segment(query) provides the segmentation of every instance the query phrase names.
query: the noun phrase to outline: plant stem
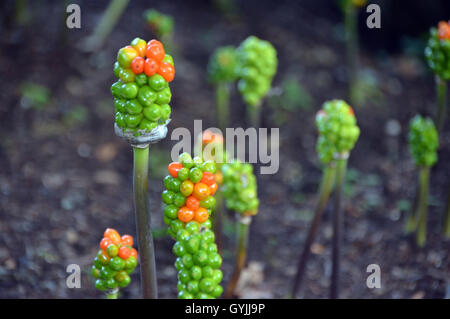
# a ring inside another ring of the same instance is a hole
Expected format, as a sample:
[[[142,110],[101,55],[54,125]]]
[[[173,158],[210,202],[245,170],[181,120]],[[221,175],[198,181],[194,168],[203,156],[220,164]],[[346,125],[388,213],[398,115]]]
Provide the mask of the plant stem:
[[[419,186],[420,190],[419,197],[418,214],[419,212],[418,219],[418,223],[416,237],[416,242],[419,247],[423,247],[426,243],[427,223],[427,215],[428,193],[429,179],[429,175],[430,167],[421,167],[420,172],[420,177]]]
[[[256,129],[260,127],[260,115],[261,105],[260,104],[253,106],[247,105],[247,109],[248,123],[251,127],[257,128]]]
[[[444,234],[446,238],[450,238],[450,187],[449,189],[447,199],[445,215],[444,228]]]
[[[143,148],[133,147],[134,155],[134,179],[135,211],[140,259],[141,279],[141,284],[144,299],[153,299],[157,298],[157,284],[155,258],[154,246],[151,225],[151,220],[148,203],[148,169],[149,147],[147,146]]]
[[[118,299],[118,297],[119,289],[112,289],[114,290],[110,290],[106,292],[106,299]]]
[[[226,289],[224,297],[228,299],[233,297],[235,289],[239,280],[241,272],[244,267],[246,259],[248,239],[249,228],[251,220],[251,216],[239,216],[239,220],[237,225],[238,229],[238,243],[236,261],[235,266],[232,277]]]
[[[447,88],[447,82],[438,76],[436,76],[437,97],[438,101],[438,107],[436,123],[438,133],[440,133],[444,123],[445,115],[446,102]]]
[[[120,17],[128,4],[129,0],[111,0],[108,6],[104,12],[99,23],[96,27],[93,34],[87,38],[85,49],[92,52],[102,47],[106,39],[110,34],[112,30],[117,23]]]
[[[413,205],[408,218],[405,225],[405,232],[408,234],[414,232],[417,228],[417,221],[418,213],[417,213],[419,197],[419,191],[417,188],[414,195],[414,198]]]
[[[330,298],[334,299],[338,298],[339,292],[339,283],[340,261],[340,250],[342,238],[343,220],[343,216],[341,208],[341,201],[343,185],[345,181],[345,176],[347,163],[346,154],[340,154],[339,158],[336,161],[337,165],[336,176],[336,186],[334,202],[333,227],[333,235],[332,258],[332,273],[330,291]]]
[[[314,217],[307,236],[306,241],[304,245],[303,250],[298,262],[297,272],[295,277],[293,286],[290,298],[295,298],[296,294],[299,289],[301,285],[305,268],[308,258],[310,254],[310,248],[315,238],[317,231],[318,230],[323,212],[327,203],[334,184],[335,172],[336,170],[334,162],[332,162],[323,171],[321,183],[319,192],[318,201],[315,208]]]
[[[216,87],[216,110],[217,122],[218,126],[224,134],[229,122],[229,98],[230,84],[223,82],[219,82]]]
[[[347,3],[343,9],[344,13],[345,35],[346,39],[346,50],[347,62],[349,81],[349,99],[351,104],[356,105],[357,101],[355,101],[356,97],[357,83],[358,79],[359,57],[358,37],[357,26],[357,10],[354,6],[351,1],[347,1]]]

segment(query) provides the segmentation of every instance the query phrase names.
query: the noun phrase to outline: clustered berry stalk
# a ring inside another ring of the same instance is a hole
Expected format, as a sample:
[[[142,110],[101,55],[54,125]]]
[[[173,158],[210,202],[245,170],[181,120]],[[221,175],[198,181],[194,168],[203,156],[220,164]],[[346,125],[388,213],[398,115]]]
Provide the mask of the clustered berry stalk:
[[[251,36],[246,39],[236,48],[229,46],[218,48],[211,57],[208,66],[208,72],[210,81],[216,86],[216,104],[217,122],[222,131],[226,128],[229,118],[229,96],[230,84],[237,81],[238,85],[238,89],[247,107],[247,116],[248,124],[255,127],[260,127],[260,115],[262,100],[268,93],[271,87],[272,80],[276,72],[278,62],[275,48],[268,41],[262,40],[254,36]]]
[[[173,247],[173,252],[177,257],[175,264],[178,274],[178,299],[195,299],[218,298],[224,291],[220,284],[223,276],[221,269],[222,259],[218,252],[214,233],[210,230],[211,226],[210,216],[215,206],[215,200],[213,196],[217,190],[218,186],[215,180],[216,166],[214,161],[204,161],[199,157],[192,158],[188,153],[184,153],[179,156],[179,161],[171,163],[168,168],[170,174],[163,179],[166,190],[162,192],[162,199],[165,204],[164,209],[164,223],[169,226],[168,233],[176,241]]]
[[[295,297],[301,283],[309,254],[310,247],[314,239],[319,226],[322,214],[335,182],[336,185],[333,218],[333,250],[332,257],[333,261],[332,272],[332,280],[330,288],[330,294],[332,298],[337,298],[339,290],[339,271],[341,239],[343,219],[341,208],[341,204],[342,190],[345,179],[345,172],[350,151],[352,150],[359,136],[360,131],[357,125],[353,110],[348,104],[340,100],[332,100],[324,103],[323,108],[316,114],[316,123],[319,133],[319,137],[316,146],[320,161],[325,165],[318,201],[315,211],[315,215],[306,240],[305,246],[299,260],[297,272],[292,291],[292,297]]]
[[[131,280],[129,275],[133,272],[137,265],[137,261],[138,255],[136,250],[133,246],[133,237],[129,235],[120,236],[116,229],[108,228],[104,231],[104,236],[100,243],[100,248],[94,260],[94,264],[91,271],[92,275],[96,280],[95,285],[97,289],[106,293],[106,299],[117,299],[119,288],[125,288],[130,284]]]
[[[235,266],[232,277],[226,289],[225,298],[232,298],[234,294],[242,270],[245,264],[247,252],[249,228],[251,223],[252,216],[257,215],[259,204],[259,200],[257,194],[257,185],[256,178],[253,173],[253,166],[248,163],[242,163],[237,160],[235,160],[222,166],[223,179],[224,183],[222,189],[226,201],[226,205],[228,209],[236,212],[238,217],[237,226],[237,249]]]
[[[416,242],[419,247],[423,247],[426,243],[427,215],[427,209],[430,168],[437,162],[437,151],[439,144],[438,134],[433,122],[430,118],[424,118],[417,114],[410,122],[409,141],[411,154],[416,164],[420,168],[419,187],[417,205],[414,205],[414,209],[407,221],[406,228],[407,232],[411,232],[416,231]]]
[[[252,126],[258,128],[260,125],[260,116],[262,100],[267,94],[271,87],[272,80],[276,72],[278,63],[276,50],[270,42],[258,38],[254,36],[250,36],[240,44],[241,45],[237,48],[238,64],[236,72],[239,79],[238,84],[238,89],[247,105],[248,123]]]
[[[166,53],[161,42],[154,40],[147,42],[139,38],[135,38],[130,45],[120,49],[117,56],[117,61],[114,66],[114,73],[118,80],[111,87],[111,91],[114,97],[116,111],[115,116],[115,133],[132,144],[134,159],[133,179],[134,187],[136,223],[139,249],[141,253],[141,283],[144,298],[157,298],[157,284],[154,246],[151,227],[151,220],[148,202],[148,170],[149,144],[154,143],[165,137],[167,130],[166,126],[170,120],[171,109],[169,104],[171,100],[171,94],[169,83],[174,79],[175,71],[172,57]]]
[[[442,20],[438,25],[438,28],[431,28],[430,35],[425,51],[425,56],[429,66],[436,76],[436,81],[438,105],[437,117],[436,121],[438,133],[441,131],[443,125],[445,114],[446,101],[447,85],[447,81],[450,80],[450,24]]]
[[[428,43],[425,49],[425,56],[430,67],[436,76],[437,100],[438,108],[436,118],[437,132],[440,133],[444,124],[447,102],[447,81],[450,80],[450,24],[445,21],[440,21],[437,28],[431,28]],[[449,186],[445,213],[443,232],[446,237],[450,238],[450,186]]]

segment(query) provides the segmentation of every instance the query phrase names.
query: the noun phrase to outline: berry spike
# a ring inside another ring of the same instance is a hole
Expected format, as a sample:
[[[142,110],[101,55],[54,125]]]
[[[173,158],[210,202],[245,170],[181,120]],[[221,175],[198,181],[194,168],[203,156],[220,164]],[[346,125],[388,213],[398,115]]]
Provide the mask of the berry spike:
[[[170,163],[168,167],[169,174],[164,179],[165,189],[162,194],[162,200],[164,204],[164,222],[169,226],[168,233],[176,241],[173,247],[173,252],[177,257],[175,264],[178,274],[178,298],[185,299],[193,299],[218,298],[224,291],[220,284],[223,276],[221,269],[222,259],[218,252],[214,233],[210,230],[211,224],[210,217],[215,206],[215,200],[213,196],[217,189],[217,184],[215,180],[216,166],[214,161],[204,161],[198,157],[193,158],[187,153],[182,153],[177,162]]]
[[[96,279],[95,286],[98,290],[106,292],[107,298],[117,299],[118,289],[127,287],[131,281],[130,275],[134,270],[138,263],[138,254],[135,248],[133,248],[133,237],[129,235],[125,235],[121,236],[115,229],[107,228],[104,233],[104,236],[100,242],[100,248],[94,260],[94,264],[92,267],[92,276]]]

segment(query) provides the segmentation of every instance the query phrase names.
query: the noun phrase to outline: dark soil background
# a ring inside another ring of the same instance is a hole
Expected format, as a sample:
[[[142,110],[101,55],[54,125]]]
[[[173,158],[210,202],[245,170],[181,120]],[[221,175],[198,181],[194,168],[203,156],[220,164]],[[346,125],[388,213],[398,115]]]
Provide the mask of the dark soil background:
[[[147,39],[153,38],[142,17],[142,11],[155,4],[157,9],[175,17],[176,77],[171,85],[173,114],[169,132],[177,127],[193,128],[193,119],[202,119],[204,128],[215,125],[214,90],[206,81],[206,64],[215,47],[237,44],[251,34],[272,42],[278,52],[279,68],[273,84],[282,88],[285,80],[295,78],[310,101],[305,107],[285,108],[283,97],[271,98],[264,104],[263,127],[280,127],[280,170],[275,176],[259,175],[260,210],[251,227],[248,267],[239,294],[243,298],[283,298],[290,291],[296,263],[311,219],[321,172],[315,152],[314,114],[325,100],[346,97],[347,81],[341,14],[336,1],[237,1],[237,11],[230,19],[210,1],[132,1],[102,49],[89,55],[78,48],[98,22],[108,1],[71,1],[82,6],[82,28],[70,30],[64,26],[66,1],[29,1],[28,22],[18,26],[14,13],[15,1],[1,1],[0,10],[0,298],[101,298],[102,294],[94,289],[89,270],[105,227],[135,236],[132,188],[132,149],[113,133],[113,102],[109,89],[114,80],[112,66],[117,50],[137,36]],[[351,155],[345,193],[345,233],[342,263],[342,298],[449,298],[450,273],[449,242],[441,234],[443,211],[450,182],[450,122],[446,123],[441,139],[438,164],[432,168],[427,246],[423,249],[416,248],[413,239],[403,233],[404,220],[415,192],[417,171],[408,153],[407,138],[408,120],[417,113],[434,117],[436,106],[433,77],[423,60],[423,49],[429,27],[450,16],[449,2],[441,1],[377,1],[382,11],[382,29],[370,30],[365,25],[366,14],[364,8],[360,12],[361,65],[370,82],[365,103],[354,106],[362,134]],[[172,241],[164,232],[160,195],[172,144],[170,136],[151,150],[150,202],[155,235],[160,298],[176,297],[176,272],[173,266]],[[327,211],[308,266],[304,288],[298,296],[304,298],[327,298],[331,268],[331,212]],[[232,271],[234,240],[233,215],[229,214],[225,223],[224,280],[228,281]],[[50,97],[40,108],[32,107],[23,89],[24,82],[46,86]],[[83,270],[81,289],[67,289],[66,284],[66,266],[73,263],[79,264]],[[245,107],[235,90],[232,99],[232,126],[245,126]],[[380,264],[382,289],[367,289],[368,264]],[[134,274],[132,283],[123,293],[124,298],[139,298],[139,274]],[[388,133],[399,125],[399,134]]]

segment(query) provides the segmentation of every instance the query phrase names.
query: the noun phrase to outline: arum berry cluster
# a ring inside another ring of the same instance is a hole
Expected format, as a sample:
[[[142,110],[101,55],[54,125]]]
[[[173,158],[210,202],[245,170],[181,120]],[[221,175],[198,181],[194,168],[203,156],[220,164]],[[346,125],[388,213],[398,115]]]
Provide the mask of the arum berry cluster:
[[[322,163],[326,164],[331,162],[336,154],[348,153],[354,146],[360,134],[360,130],[356,123],[356,119],[352,108],[345,102],[341,100],[332,100],[324,103],[322,110],[319,111],[316,116],[316,125],[319,132],[319,136],[316,147],[319,158]]]
[[[253,106],[257,106],[270,89],[272,81],[277,69],[277,57],[275,48],[268,41],[262,40],[254,36],[250,36],[240,44],[240,45],[237,49],[238,63],[236,72],[239,79],[238,86],[239,91],[247,105]]]
[[[249,216],[257,214],[259,205],[259,200],[257,194],[257,184],[255,176],[253,173],[253,166],[248,163],[243,163],[237,160],[222,165],[223,182],[224,181],[222,190],[225,196],[227,208],[241,214]]]
[[[230,83],[236,81],[237,77],[236,71],[237,63],[237,58],[236,51],[235,47],[231,46],[226,46],[217,48],[211,57],[208,64],[207,68],[209,80],[213,83],[216,84],[220,82],[226,82]]]
[[[211,226],[210,216],[215,206],[215,200],[213,196],[219,187],[215,181],[216,166],[214,161],[204,161],[199,157],[192,158],[188,153],[182,153],[179,158],[179,162],[174,162],[168,165],[169,175],[164,178],[164,184],[166,189],[162,194],[162,199],[165,204],[164,211],[164,221],[169,227],[168,232],[176,241],[173,247],[173,252],[177,257],[175,264],[178,274],[178,297],[185,299],[197,298],[199,299],[220,297],[223,289],[220,285],[223,276],[220,268],[223,260],[218,253],[214,233],[210,230]]]
[[[168,84],[174,79],[175,71],[172,57],[166,53],[161,42],[154,40],[147,42],[139,38],[135,38],[130,45],[120,49],[117,56],[117,61],[114,66],[114,73],[118,80],[111,87],[111,91],[114,97],[116,111],[115,118],[116,124],[122,129],[140,134],[149,132],[159,125],[166,123],[170,116],[171,112],[170,102],[172,94]]]
[[[410,217],[407,221],[406,230],[408,232],[416,231],[416,241],[419,246],[424,246],[426,242],[427,216],[428,194],[429,183],[430,167],[436,163],[437,159],[437,149],[439,145],[438,137],[438,133],[432,120],[428,118],[424,118],[417,114],[410,122],[409,139],[410,150],[416,164],[420,168],[419,187],[418,196],[412,211]]]
[[[450,80],[450,27],[449,23],[445,21],[441,21],[436,29],[434,26],[430,31],[430,35],[425,51],[425,56],[427,60],[428,64],[434,73],[436,74],[442,79],[447,81]]]
[[[97,289],[104,291],[117,289],[118,287],[123,288],[129,285],[131,280],[129,275],[133,272],[137,265],[137,261],[138,255],[136,249],[132,247],[133,245],[133,237],[129,235],[120,236],[118,232],[115,229],[109,228],[104,231],[104,236],[100,243],[100,248],[94,260],[94,264],[92,268],[92,275],[96,280],[95,285]],[[118,293],[111,293],[112,296],[116,296]]]
[[[417,114],[410,122],[410,128],[408,137],[411,154],[417,166],[421,166],[430,167],[436,163],[437,159],[437,149],[439,145],[438,134],[433,121],[429,118],[425,118]]]
[[[204,161],[199,157],[192,158],[188,153],[182,153],[179,158],[179,162],[174,162],[168,165],[169,174],[164,179],[164,185],[166,189],[162,194],[162,199],[165,204],[164,211],[164,221],[169,227],[168,233],[175,239],[178,230],[184,228],[185,224],[191,221],[195,221],[200,224],[207,222],[206,228],[210,226],[209,217],[215,205],[215,200],[213,196],[217,190],[218,186],[213,175],[216,171],[215,161]]]

